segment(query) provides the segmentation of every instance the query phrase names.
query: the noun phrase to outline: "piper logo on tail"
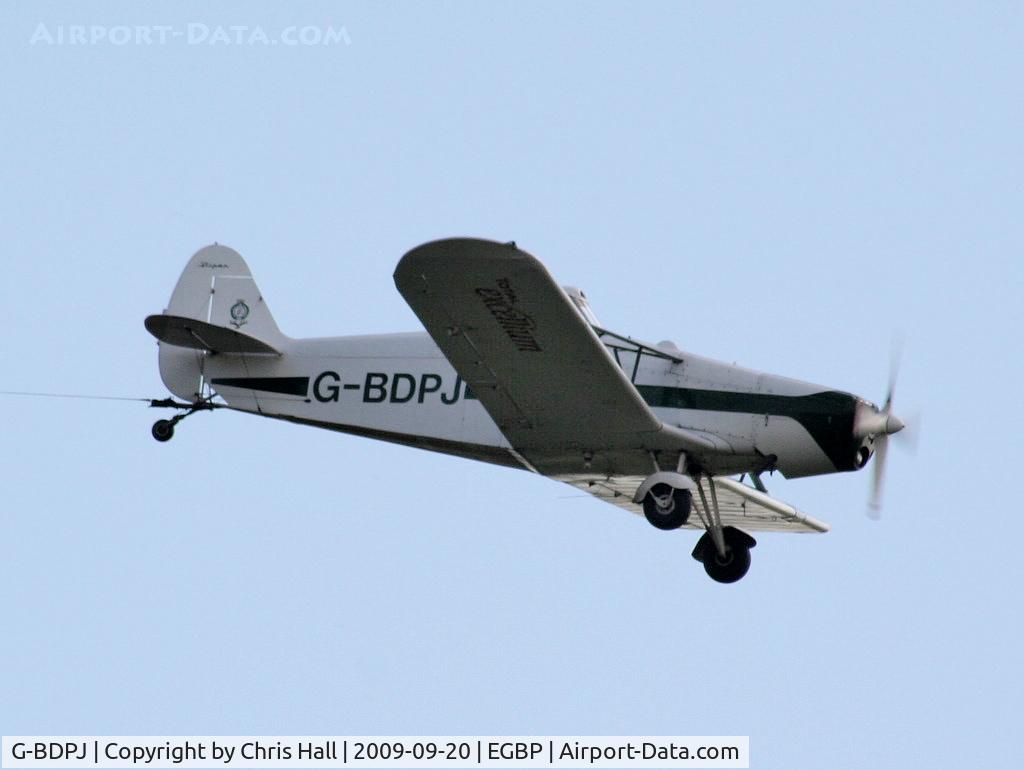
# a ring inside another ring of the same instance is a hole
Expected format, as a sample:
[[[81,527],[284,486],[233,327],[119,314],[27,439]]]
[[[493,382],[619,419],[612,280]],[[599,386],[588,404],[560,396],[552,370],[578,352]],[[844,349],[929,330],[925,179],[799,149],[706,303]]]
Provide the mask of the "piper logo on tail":
[[[231,323],[235,328],[239,328],[247,322],[246,320],[250,312],[248,305],[240,298],[230,309]]]

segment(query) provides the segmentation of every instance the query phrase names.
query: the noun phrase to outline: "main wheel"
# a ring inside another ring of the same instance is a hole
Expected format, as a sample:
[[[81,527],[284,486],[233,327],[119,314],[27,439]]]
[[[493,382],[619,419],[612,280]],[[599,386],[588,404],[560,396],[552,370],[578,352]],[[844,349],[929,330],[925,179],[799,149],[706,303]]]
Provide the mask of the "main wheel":
[[[174,426],[172,422],[164,419],[159,419],[153,425],[151,431],[153,438],[161,442],[165,442],[171,439],[174,433]]]
[[[655,527],[662,530],[671,530],[676,529],[684,525],[688,519],[690,513],[692,501],[692,495],[689,490],[681,489],[674,489],[667,484],[655,484],[643,499],[643,508],[645,516],[648,522]]]
[[[726,555],[721,558],[712,542],[704,551],[702,560],[706,573],[715,581],[721,583],[733,583],[743,578],[749,569],[751,562],[750,549],[744,545],[736,542],[731,543],[726,541]]]

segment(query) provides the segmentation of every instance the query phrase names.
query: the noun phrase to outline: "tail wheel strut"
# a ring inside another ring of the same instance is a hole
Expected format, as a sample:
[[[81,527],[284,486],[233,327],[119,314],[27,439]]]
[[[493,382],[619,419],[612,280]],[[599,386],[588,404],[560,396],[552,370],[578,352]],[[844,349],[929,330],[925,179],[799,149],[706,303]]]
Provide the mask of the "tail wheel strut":
[[[199,411],[207,411],[222,407],[221,404],[212,403],[209,398],[199,400],[192,403],[175,401],[172,397],[165,399],[151,399],[150,407],[169,408],[184,410],[170,419],[161,419],[156,421],[151,428],[151,433],[154,439],[160,442],[166,442],[173,438],[175,425],[187,417]]]

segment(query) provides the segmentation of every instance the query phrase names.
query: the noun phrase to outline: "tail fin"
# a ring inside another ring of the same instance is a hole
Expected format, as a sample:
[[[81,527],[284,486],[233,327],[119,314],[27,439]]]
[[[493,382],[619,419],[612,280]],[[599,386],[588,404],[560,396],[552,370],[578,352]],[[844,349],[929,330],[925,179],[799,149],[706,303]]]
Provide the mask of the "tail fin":
[[[190,401],[201,396],[203,365],[207,353],[276,354],[287,339],[279,330],[245,262],[237,252],[225,246],[215,244],[201,249],[191,258],[181,275],[164,313],[146,318],[146,327],[159,341],[160,374],[165,384],[175,395]]]
[[[166,314],[199,320],[213,325],[241,330],[272,345],[283,337],[266,305],[247,265],[241,256],[230,247],[214,244],[198,251],[187,264],[171,296]]]

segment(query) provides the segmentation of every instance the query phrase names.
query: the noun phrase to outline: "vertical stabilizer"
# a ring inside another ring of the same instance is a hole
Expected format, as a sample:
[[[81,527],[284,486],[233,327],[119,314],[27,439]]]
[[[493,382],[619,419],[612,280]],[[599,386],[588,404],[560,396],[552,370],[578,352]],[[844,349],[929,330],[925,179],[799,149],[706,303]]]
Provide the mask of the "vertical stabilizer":
[[[201,249],[191,257],[173,291],[165,315],[194,320],[231,330],[267,343],[270,347],[279,349],[286,339],[277,326],[243,258],[231,248],[216,243]],[[203,366],[208,353],[202,350],[159,342],[159,360],[161,377],[171,392],[183,399],[193,401],[201,395]]]

